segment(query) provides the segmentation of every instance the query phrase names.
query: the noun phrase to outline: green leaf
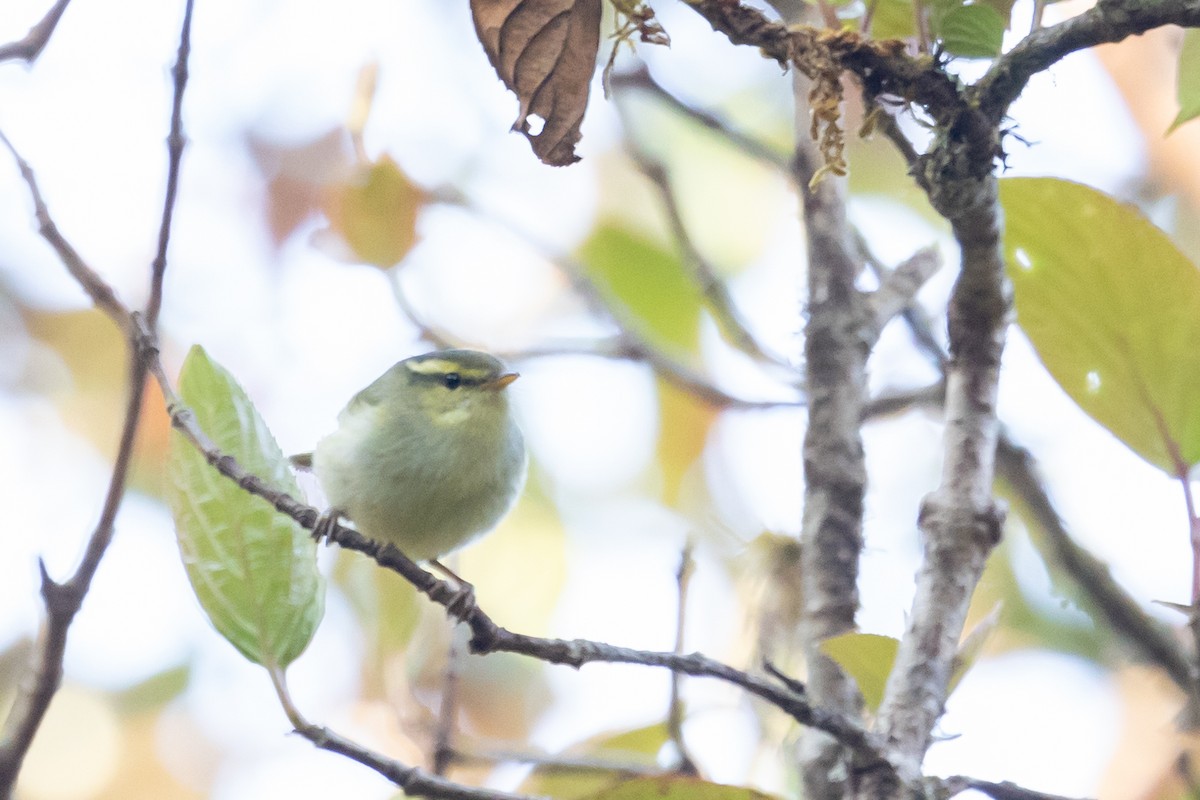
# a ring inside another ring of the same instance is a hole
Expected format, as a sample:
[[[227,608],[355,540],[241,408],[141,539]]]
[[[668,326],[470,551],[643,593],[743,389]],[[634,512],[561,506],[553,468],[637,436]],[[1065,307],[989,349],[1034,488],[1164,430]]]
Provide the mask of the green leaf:
[[[169,667],[113,694],[114,703],[122,715],[129,715],[153,712],[161,708],[184,692],[188,687],[191,678],[192,670],[190,662]]]
[[[168,463],[168,495],[184,565],[198,600],[215,628],[248,659],[268,667],[286,667],[306,648],[323,613],[323,582],[315,563],[315,542],[299,525],[218,473],[180,433],[173,432]],[[272,435],[237,382],[198,346],[191,348],[178,381],[181,398],[192,410],[197,423],[221,451],[234,457],[248,471],[294,496],[300,496],[300,489]]]
[[[709,782],[698,778],[675,775],[665,775],[651,778],[638,778],[619,781],[587,797],[597,800],[771,800],[771,796],[752,789]]]
[[[916,34],[914,10],[912,0],[875,0],[874,10],[871,17],[871,37],[878,39],[908,39]],[[868,0],[869,7],[872,0]]]
[[[665,723],[660,722],[644,727],[615,733],[605,732],[569,748],[568,754],[579,754],[583,759],[598,757],[646,769],[655,769],[657,755],[670,738]],[[551,797],[557,800],[573,800],[594,795],[614,785],[613,775],[597,771],[574,771],[543,767],[536,767],[518,789],[522,794]]]
[[[1177,84],[1177,97],[1181,109],[1166,133],[1168,134],[1184,123],[1200,115],[1200,29],[1186,29],[1178,65]]]
[[[959,5],[933,16],[933,33],[940,41],[945,51],[955,56],[965,58],[990,58],[1000,54],[1007,21],[996,9],[986,5]]]
[[[821,651],[838,663],[845,672],[855,680],[868,710],[875,712],[881,704],[886,683],[895,661],[899,641],[891,637],[864,633],[847,633],[823,640],[820,644]]]
[[[672,350],[692,353],[697,349],[702,300],[700,293],[691,281],[678,257],[644,236],[610,223],[602,223],[581,247],[579,255],[607,306],[620,321],[655,344],[666,345]]]
[[[1080,407],[1146,460],[1175,476],[1200,461],[1200,273],[1164,234],[1136,210],[1086,186],[1044,177],[1001,180],[1000,195],[1006,221],[1005,247],[1008,272],[1015,289],[1017,320],[1052,376]]]
[[[1012,11],[1015,4],[1015,0],[977,0],[978,3],[993,8],[1001,17],[1005,22],[1005,30],[1011,29],[1012,17]]]

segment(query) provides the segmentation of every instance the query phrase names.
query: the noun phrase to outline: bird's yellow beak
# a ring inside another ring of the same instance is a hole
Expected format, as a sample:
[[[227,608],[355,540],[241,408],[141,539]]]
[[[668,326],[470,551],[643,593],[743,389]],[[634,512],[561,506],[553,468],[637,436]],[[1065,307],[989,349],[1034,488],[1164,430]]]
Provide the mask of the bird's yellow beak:
[[[512,372],[503,374],[483,385],[487,388],[497,391],[504,389],[512,383],[519,377],[519,373]]]

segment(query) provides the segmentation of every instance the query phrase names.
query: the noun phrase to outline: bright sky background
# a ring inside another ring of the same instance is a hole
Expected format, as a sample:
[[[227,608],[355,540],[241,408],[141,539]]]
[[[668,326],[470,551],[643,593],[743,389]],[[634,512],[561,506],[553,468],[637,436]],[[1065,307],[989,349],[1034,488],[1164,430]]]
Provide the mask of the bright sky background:
[[[344,122],[360,68],[377,59],[381,80],[365,143],[373,157],[388,152],[422,185],[460,184],[483,212],[433,207],[419,221],[423,239],[400,274],[407,293],[441,325],[482,346],[511,351],[555,336],[597,333],[544,254],[570,249],[591,231],[620,131],[615,109],[595,87],[577,165],[556,171],[536,164],[524,139],[508,133],[516,108],[476,43],[465,0],[354,0],[339,4],[274,0],[197,0],[185,118],[188,137],[162,319],[174,367],[191,343],[200,342],[244,383],[287,452],[306,450],[329,428],[345,399],[396,360],[424,349],[396,307],[383,272],[337,263],[302,230],[276,253],[263,225],[264,186],[246,137],[300,144]],[[103,691],[121,689],[192,658],[192,682],[154,734],[180,776],[207,774],[211,752],[174,752],[171,742],[219,741],[241,755],[220,763],[214,798],[389,797],[392,789],[368,771],[290,737],[264,674],[217,637],[199,612],[181,569],[166,509],[134,492],[122,507],[118,535],[71,636],[62,708],[73,709],[68,732],[86,739],[96,764],[69,771],[30,769],[29,798],[77,797],[103,780],[105,743],[121,747]],[[34,69],[0,63],[0,126],[34,167],[59,227],[130,304],[142,303],[161,202],[170,85],[181,3],[75,1]],[[641,366],[576,357],[526,362],[513,394],[567,530],[565,589],[547,632],[654,649],[671,647],[678,547],[697,522],[661,505],[644,490],[657,424],[652,376]],[[1014,333],[1005,361],[1000,407],[1016,438],[1036,453],[1069,528],[1142,600],[1186,601],[1190,555],[1179,488],[1078,412],[1045,374],[1023,338]],[[965,773],[1065,794],[1095,794],[1121,726],[1121,697],[1106,671],[1059,653],[1015,650],[977,665],[952,700],[927,768],[938,774]],[[12,307],[0,306],[0,493],[7,516],[0,567],[0,648],[33,631],[38,620],[36,559],[43,556],[56,577],[72,568],[99,508],[110,465],[68,427],[45,395],[15,389],[29,369],[57,391],[69,391],[69,378],[23,336]],[[765,529],[798,532],[802,412],[725,413],[709,443],[706,467],[723,484],[695,584],[688,648],[735,659],[741,619],[721,557]],[[1070,177],[1125,198],[1146,168],[1137,132],[1093,56],[1081,53],[1034,80],[1012,114],[1029,147],[1011,141],[1010,174]],[[860,626],[867,632],[901,635],[918,554],[916,504],[936,479],[941,450],[936,419],[916,412],[866,428],[871,475]],[[639,49],[659,80],[700,105],[734,104],[765,118],[790,95],[789,81],[750,50],[732,48],[680,3],[654,4],[674,41],[671,50]],[[552,749],[602,730],[650,722],[663,713],[667,675],[651,670],[590,667],[582,673],[551,670],[556,706],[539,727],[537,742]],[[767,234],[731,285],[773,349],[795,354],[802,243],[785,185],[766,183],[771,212],[755,222]],[[333,592],[317,639],[291,672],[294,692],[308,715],[352,735],[370,728],[354,705],[362,646],[345,599]],[[0,286],[29,306],[56,310],[83,308],[86,300],[35,233],[26,192],[10,160],[0,156]],[[689,737],[715,780],[744,781],[755,755],[732,746],[754,723],[735,692],[697,681]],[[952,261],[952,245],[924,220],[881,197],[860,196],[850,206],[881,257],[893,263],[935,239]],[[898,328],[889,331],[873,363],[872,386],[916,385],[930,376]],[[702,339],[706,363],[724,384],[747,396],[779,396],[783,389],[730,355],[711,328]],[[14,1],[0,18],[0,42],[21,37],[47,3]],[[1022,580],[1052,604],[1044,572],[1030,548],[1018,546]],[[692,201],[727,216],[719,186],[701,186]],[[921,295],[937,309],[953,277],[947,269]],[[482,605],[501,592],[480,584]]]

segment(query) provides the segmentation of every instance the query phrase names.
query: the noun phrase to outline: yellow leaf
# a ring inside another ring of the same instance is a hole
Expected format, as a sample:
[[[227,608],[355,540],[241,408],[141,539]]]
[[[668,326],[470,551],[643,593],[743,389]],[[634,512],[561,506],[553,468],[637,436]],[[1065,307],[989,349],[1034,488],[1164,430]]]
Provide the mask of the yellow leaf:
[[[417,215],[425,199],[422,191],[412,184],[396,163],[387,155],[376,162],[357,168],[345,182],[332,186],[326,195],[325,210],[331,229],[346,245],[356,261],[387,269],[399,263],[414,245],[416,237],[415,227]]]

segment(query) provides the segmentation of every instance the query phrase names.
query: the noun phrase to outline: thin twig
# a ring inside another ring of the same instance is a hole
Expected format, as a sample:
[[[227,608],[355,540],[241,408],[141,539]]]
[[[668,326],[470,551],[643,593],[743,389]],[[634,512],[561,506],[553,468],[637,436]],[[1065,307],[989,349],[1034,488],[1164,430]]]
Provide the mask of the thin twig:
[[[40,55],[50,38],[71,0],[57,0],[54,4],[46,13],[41,20],[31,27],[26,36],[19,40],[0,46],[0,62],[7,60],[18,59],[23,60],[28,64],[32,64]]]
[[[23,761],[52,699],[61,684],[68,631],[87,594],[97,570],[113,538],[115,519],[124,495],[144,403],[144,387],[150,363],[155,357],[152,326],[142,316],[130,313],[118,299],[110,286],[90,267],[59,232],[40,193],[33,171],[1,133],[0,138],[12,153],[33,198],[41,234],[54,248],[67,269],[93,300],[128,336],[129,375],[126,406],[119,444],[105,498],[97,525],[88,539],[78,567],[65,582],[54,581],[40,561],[41,587],[46,613],[32,659],[30,679],[13,704],[0,735],[0,797],[10,797]],[[169,234],[171,215],[167,210],[161,237],[162,259],[153,266],[152,286],[161,292],[162,274],[166,267],[165,242]],[[179,60],[185,61],[188,54],[187,40],[192,11],[192,0],[187,0],[180,41]],[[176,71],[175,108],[179,109],[185,85],[179,76],[187,74],[185,67]],[[169,148],[169,171],[177,172],[181,149]],[[173,189],[169,189],[167,209],[173,206]]]
[[[452,632],[448,649],[446,665],[443,671],[442,690],[435,730],[431,765],[433,774],[440,776],[445,775],[454,757],[454,737],[457,726],[461,662],[464,655],[459,640]]]
[[[498,625],[477,606],[461,615],[472,632],[471,653],[510,652],[531,656],[547,662],[578,667],[591,662],[624,663],[663,667],[694,676],[715,678],[734,684],[774,705],[802,723],[829,732],[873,765],[881,759],[880,743],[854,719],[813,705],[806,697],[798,697],[771,682],[696,653],[686,655],[630,649],[593,641],[553,639],[514,633]],[[156,358],[149,366],[162,391],[173,427],[201,452],[210,465],[241,488],[260,497],[307,529],[314,530],[321,516],[318,510],[301,502],[245,470],[236,459],[217,448],[197,424],[190,410],[180,402]],[[366,554],[381,566],[400,575],[433,602],[448,608],[461,596],[457,588],[418,566],[393,546],[377,543],[340,523],[329,526],[328,540],[342,547]]]
[[[1037,473],[1037,468],[1029,452],[1015,443],[1003,430],[999,439],[997,454],[998,475],[1010,486],[1039,530],[1044,533],[1049,557],[1057,567],[1072,579],[1082,594],[1107,624],[1135,653],[1163,670],[1181,690],[1190,693],[1196,681],[1195,668],[1169,630],[1147,614],[1113,579],[1107,566],[1076,543],[1066,529]]]
[[[934,333],[932,320],[919,303],[911,302],[900,312],[918,348],[926,357],[932,366],[944,375],[948,359],[948,354]],[[891,272],[890,268],[883,264],[872,251],[861,232],[856,229],[854,235],[859,252],[872,272],[881,283],[886,282]]]
[[[408,297],[400,283],[400,271],[393,271],[389,276],[389,285],[392,291],[393,297],[399,309],[418,330],[418,335],[432,344],[435,348],[446,349],[464,346],[457,340],[447,331],[438,327],[422,315]]]
[[[682,212],[665,167],[637,144],[635,140],[626,135],[626,147],[630,158],[657,191],[673,235],[682,253],[682,262],[690,272],[693,283],[699,288],[706,301],[721,332],[731,344],[747,355],[775,368],[786,370],[793,384],[800,379],[794,367],[777,354],[769,352],[750,331],[727,288],[714,267],[695,244],[683,220]]]
[[[112,319],[126,335],[130,335],[131,312],[117,297],[112,287],[93,269],[85,262],[81,256],[60,232],[51,215],[41,193],[34,171],[19,153],[6,135],[0,132],[0,140],[12,155],[29,190],[34,204],[35,217],[39,226],[39,233],[56,252],[62,264],[99,309]]]
[[[283,670],[273,665],[266,665],[278,698],[294,731],[318,748],[344,756],[375,771],[402,789],[406,795],[433,797],[442,800],[529,800],[530,796],[465,786],[381,755],[324,727],[309,722],[298,709],[288,690]]]
[[[152,330],[156,329],[162,301],[163,281],[167,264],[167,253],[172,227],[185,139],[182,118],[183,99],[188,77],[188,62],[190,54],[190,34],[194,0],[187,0],[184,14],[176,60],[171,72],[174,85],[174,89],[169,133],[167,138],[168,158],[167,180],[156,253],[153,261],[150,289],[145,315],[147,326]]]
[[[582,755],[554,754],[494,747],[452,751],[452,760],[457,763],[503,764],[508,763],[532,765],[538,773],[567,773],[590,772],[606,773],[620,777],[658,777],[673,774],[649,760],[638,763],[631,759],[637,754],[630,754],[629,760],[599,755]]]
[[[717,134],[736,149],[785,175],[789,175],[789,163],[787,155],[776,150],[764,142],[737,130],[714,114],[691,106],[683,102],[654,79],[648,70],[643,66],[637,70],[611,75],[611,85],[617,90],[646,92],[673,110]]]
[[[965,777],[957,777],[944,780],[943,784],[959,792],[968,789],[973,789],[983,793],[996,800],[1075,800],[1068,797],[1025,788],[1010,782],[995,782]]]
[[[683,732],[684,712],[682,697],[682,676],[677,672],[672,672],[671,676],[667,723],[668,735],[675,747],[678,759],[677,772],[689,775],[699,774],[696,764],[687,747]],[[687,603],[691,578],[696,567],[693,556],[694,546],[689,538],[681,553],[679,567],[676,574],[677,590],[677,609],[675,631],[674,653],[681,655],[684,651]]]
[[[938,250],[933,245],[919,250],[892,270],[887,271],[881,278],[879,288],[870,295],[870,306],[874,319],[874,327],[877,335],[890,320],[898,314],[902,314],[913,306],[916,294],[934,273],[942,266]]]
[[[803,407],[803,400],[748,400],[728,393],[651,345],[628,327],[619,325],[620,333],[613,337],[544,345],[496,354],[509,361],[569,355],[578,355],[609,359],[640,361],[645,363],[667,382],[687,392],[693,397],[714,407],[738,410],[764,410],[782,407]],[[418,329],[422,337],[439,348],[476,346],[433,324],[417,310],[394,279],[391,287],[401,310]],[[602,312],[611,316],[617,312],[605,309],[597,289],[582,275],[568,271],[578,289]],[[582,270],[582,266],[566,260],[570,268]]]
[[[860,23],[859,30],[863,35],[870,35],[871,26],[876,11],[879,4],[879,0],[869,0]]]
[[[1197,514],[1190,477],[1187,471],[1180,471],[1177,477],[1181,485],[1184,498],[1189,530],[1192,553],[1192,571],[1191,604],[1193,608],[1200,608],[1200,518]]]
[[[905,161],[910,170],[917,164],[920,156],[913,143],[901,129],[895,116],[877,102],[878,115],[875,121],[875,128],[883,133],[886,138],[890,141]]]
[[[69,629],[89,589],[99,563],[112,538],[114,521],[123,498],[143,404],[142,388],[146,372],[145,363],[138,349],[131,343],[126,407],[120,441],[99,519],[88,541],[83,559],[73,574],[64,582],[57,582],[50,577],[44,564],[40,561],[41,591],[46,610],[31,660],[28,682],[23,684],[0,733],[0,797],[10,797],[28,750],[62,681],[64,657]]]
[[[944,402],[945,386],[943,379],[915,389],[890,392],[873,397],[863,407],[862,420],[873,420],[886,416],[903,412],[913,408],[926,407],[940,408]]]
[[[1030,78],[1071,53],[1105,43],[1116,42],[1161,26],[1175,24],[1185,27],[1200,27],[1200,2],[1193,0],[1101,0],[1096,5],[1074,17],[1052,26],[1035,30],[1010,50],[995,60],[985,75],[972,89],[973,99],[985,114],[998,121],[1024,89]]]

